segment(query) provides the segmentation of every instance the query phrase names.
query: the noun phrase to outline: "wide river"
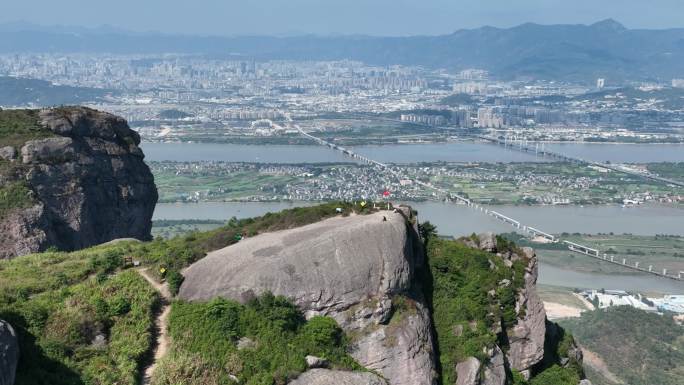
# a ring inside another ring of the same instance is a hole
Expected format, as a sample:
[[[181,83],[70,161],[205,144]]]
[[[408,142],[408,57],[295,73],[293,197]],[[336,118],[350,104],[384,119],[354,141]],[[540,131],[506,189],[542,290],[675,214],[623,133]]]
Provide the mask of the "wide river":
[[[316,145],[255,145],[196,143],[145,143],[141,144],[147,160],[158,161],[168,160],[177,161],[198,161],[203,160],[237,162],[289,163],[314,163],[351,161],[339,152]],[[350,147],[353,151],[381,162],[403,163],[445,161],[452,162],[514,162],[545,161],[542,158],[486,143],[474,142],[451,142],[445,143],[389,145],[375,145]],[[562,152],[568,155],[601,162],[607,161],[616,162],[684,162],[684,144],[621,144],[588,144],[572,143],[570,144],[547,144],[546,149]]]
[[[622,208],[618,206],[577,207],[543,206],[525,207],[519,206],[500,206],[495,209],[505,215],[516,218],[526,224],[552,233],[569,232],[596,233],[600,232],[629,233],[640,235],[671,234],[684,236],[684,210],[661,206],[644,206],[629,208]],[[567,287],[619,289],[684,293],[684,283],[658,278],[645,274],[623,275],[599,274],[574,271],[541,262],[539,283]],[[467,207],[441,202],[414,202],[410,205],[419,212],[419,218],[430,221],[437,226],[440,234],[451,235],[465,235],[487,231],[500,232],[509,232],[512,228],[492,218]],[[258,216],[270,211],[276,211],[296,206],[309,205],[310,203],[205,202],[206,203],[158,204],[154,214],[154,219],[186,219],[190,218],[227,220],[233,216],[240,218]]]
[[[628,233],[644,235],[667,234],[684,235],[684,210],[662,206],[644,206],[629,208],[614,206],[571,207],[549,206],[524,207],[520,206],[499,206],[494,209],[527,225],[552,233],[571,232],[594,233]],[[197,161],[204,160],[236,162],[303,163],[343,162],[350,160],[338,152],[316,145],[252,145],[193,143],[142,143],[147,160]],[[544,161],[537,157],[490,144],[477,142],[452,142],[448,143],[401,145],[365,146],[352,147],[353,151],[382,162],[404,163],[442,161],[457,162],[517,162]],[[684,284],[641,274],[625,275],[593,274],[564,269],[541,262],[539,283],[570,287],[585,287],[674,292],[684,293]],[[684,145],[650,144],[646,145],[584,144],[546,144],[547,149],[594,161],[629,162],[684,162]],[[441,234],[462,235],[487,231],[506,232],[511,231],[511,227],[466,207],[440,202],[412,203],[422,220],[429,220],[437,226]],[[226,220],[234,216],[240,218],[256,216],[306,203],[226,203],[158,204],[154,215],[154,219],[211,219]]]

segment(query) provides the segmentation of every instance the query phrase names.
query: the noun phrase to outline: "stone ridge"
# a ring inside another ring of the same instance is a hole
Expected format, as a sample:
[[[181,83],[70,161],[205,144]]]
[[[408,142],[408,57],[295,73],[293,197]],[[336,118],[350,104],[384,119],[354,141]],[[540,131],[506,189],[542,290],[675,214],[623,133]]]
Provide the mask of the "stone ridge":
[[[51,108],[40,112],[41,124],[54,133],[55,137],[29,141],[9,160],[18,174],[15,179],[24,182],[31,191],[36,204],[31,208],[13,211],[0,222],[0,259],[41,251],[53,245],[61,250],[75,250],[123,237],[131,237],[143,240],[150,239],[151,219],[158,197],[152,174],[143,160],[139,134],[129,128],[125,120],[114,115],[83,107]]]

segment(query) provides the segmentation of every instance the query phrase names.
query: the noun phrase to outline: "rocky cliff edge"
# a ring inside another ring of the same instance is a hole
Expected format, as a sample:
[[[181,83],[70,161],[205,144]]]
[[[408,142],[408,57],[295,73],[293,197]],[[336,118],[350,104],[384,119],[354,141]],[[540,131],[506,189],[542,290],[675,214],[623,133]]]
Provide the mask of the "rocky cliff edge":
[[[152,174],[143,160],[144,156],[139,146],[140,136],[130,129],[124,119],[110,114],[83,107],[44,109],[38,116],[38,124],[49,132],[48,137],[27,141],[17,146],[0,146],[0,161],[4,162],[0,179],[3,185],[20,182],[26,188],[30,204],[7,210],[0,220],[0,259],[46,250],[51,245],[61,250],[75,250],[118,238],[129,237],[145,240],[150,238],[151,218],[158,197]]]

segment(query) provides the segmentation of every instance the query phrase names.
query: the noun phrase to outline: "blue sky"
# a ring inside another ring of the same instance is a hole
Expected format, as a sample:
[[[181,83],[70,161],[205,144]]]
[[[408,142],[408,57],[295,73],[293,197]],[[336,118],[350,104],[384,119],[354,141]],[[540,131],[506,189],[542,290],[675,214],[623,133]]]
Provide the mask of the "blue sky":
[[[427,34],[431,35],[449,33],[461,28],[473,28],[485,25],[507,27],[527,22],[546,24],[569,23],[590,23],[607,18],[614,18],[630,28],[659,28],[684,27],[684,0],[3,0],[0,23],[22,21],[46,25],[61,25],[95,27],[105,24],[137,31],[156,31],[174,33],[212,35],[236,35],[257,34],[261,35],[310,33],[327,35],[334,34],[406,35]]]

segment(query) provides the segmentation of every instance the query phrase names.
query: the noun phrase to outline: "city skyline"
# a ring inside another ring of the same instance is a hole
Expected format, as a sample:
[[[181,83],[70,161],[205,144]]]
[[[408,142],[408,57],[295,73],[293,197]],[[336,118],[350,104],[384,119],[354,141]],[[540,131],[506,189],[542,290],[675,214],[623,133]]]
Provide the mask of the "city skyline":
[[[105,26],[138,32],[157,32],[173,34],[233,36],[246,35],[290,35],[313,34],[321,35],[354,34],[382,36],[435,35],[448,34],[458,30],[489,26],[506,28],[529,22],[541,24],[591,24],[600,20],[612,18],[630,28],[659,29],[684,27],[684,21],[679,17],[684,11],[684,4],[674,0],[663,0],[654,5],[632,0],[623,1],[609,0],[598,3],[587,0],[581,0],[570,3],[554,0],[523,0],[511,5],[508,1],[494,0],[486,2],[471,0],[458,1],[432,0],[420,2],[379,0],[369,4],[360,0],[316,2],[311,0],[295,0],[285,3],[272,0],[259,0],[248,3],[222,2],[211,0],[199,0],[192,3],[153,0],[142,3],[123,0],[115,4],[100,4],[96,7],[83,0],[66,0],[58,4],[41,0],[29,0],[5,5],[0,24],[15,23],[29,23],[44,26],[61,26],[95,28]]]

